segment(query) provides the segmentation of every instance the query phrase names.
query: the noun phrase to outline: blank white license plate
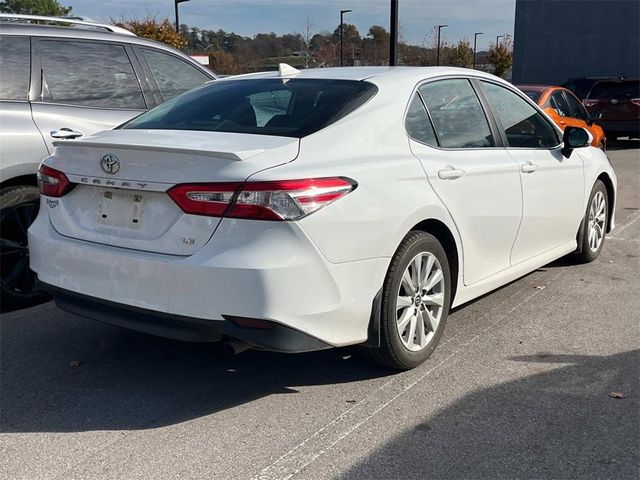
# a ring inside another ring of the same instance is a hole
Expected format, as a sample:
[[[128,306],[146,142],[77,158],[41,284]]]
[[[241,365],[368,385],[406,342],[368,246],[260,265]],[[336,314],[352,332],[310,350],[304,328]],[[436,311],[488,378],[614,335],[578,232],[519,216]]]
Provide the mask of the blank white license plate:
[[[118,190],[104,190],[99,194],[98,201],[98,224],[108,226],[123,228],[138,229],[142,227],[145,201],[144,196],[138,193]]]

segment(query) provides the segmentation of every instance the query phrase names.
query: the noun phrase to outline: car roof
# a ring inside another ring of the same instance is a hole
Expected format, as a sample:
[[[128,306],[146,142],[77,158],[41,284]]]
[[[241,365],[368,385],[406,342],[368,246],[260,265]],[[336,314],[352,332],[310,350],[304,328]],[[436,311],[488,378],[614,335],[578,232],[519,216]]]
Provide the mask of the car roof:
[[[189,58],[194,65],[198,65],[199,69],[208,73],[212,78],[216,78],[215,74],[209,70],[205,69],[189,57],[181,52],[163,43],[129,34],[124,34],[97,29],[82,28],[74,27],[66,27],[47,25],[18,23],[4,22],[0,22],[0,35],[26,35],[34,37],[58,37],[68,39],[95,40],[104,41],[119,42],[151,47],[179,55],[184,58]]]
[[[476,70],[452,67],[379,66],[375,67],[345,67],[304,69],[292,74],[282,75],[277,71],[261,72],[227,77],[220,80],[227,81],[240,79],[263,78],[317,79],[336,80],[375,80],[375,84],[392,83],[400,80],[419,81],[425,79],[443,76],[471,76],[496,80],[508,83],[492,75]]]

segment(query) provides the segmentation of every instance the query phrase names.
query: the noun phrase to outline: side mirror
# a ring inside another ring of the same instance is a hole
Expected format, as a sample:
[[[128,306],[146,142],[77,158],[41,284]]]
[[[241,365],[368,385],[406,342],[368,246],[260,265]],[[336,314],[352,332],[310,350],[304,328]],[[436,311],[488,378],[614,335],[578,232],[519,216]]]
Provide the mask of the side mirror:
[[[573,127],[569,126],[565,128],[563,135],[563,141],[564,145],[562,151],[563,155],[568,158],[571,156],[572,151],[576,148],[580,148],[588,146],[590,143],[590,135],[585,129],[578,127]]]

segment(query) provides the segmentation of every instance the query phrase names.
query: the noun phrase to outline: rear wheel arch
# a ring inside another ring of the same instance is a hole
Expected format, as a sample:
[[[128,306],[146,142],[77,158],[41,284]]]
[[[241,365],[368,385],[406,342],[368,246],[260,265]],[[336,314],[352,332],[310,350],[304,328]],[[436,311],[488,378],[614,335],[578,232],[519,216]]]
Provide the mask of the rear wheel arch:
[[[615,201],[615,191],[614,187],[613,182],[607,173],[603,172],[597,177],[596,181],[599,180],[604,184],[607,192],[608,201],[607,224],[607,232],[605,233],[610,233],[611,229],[611,221],[613,217]]]
[[[4,189],[8,187],[17,186],[37,186],[37,178],[35,174],[28,175],[23,175],[14,177],[6,180],[0,183],[0,189]]]

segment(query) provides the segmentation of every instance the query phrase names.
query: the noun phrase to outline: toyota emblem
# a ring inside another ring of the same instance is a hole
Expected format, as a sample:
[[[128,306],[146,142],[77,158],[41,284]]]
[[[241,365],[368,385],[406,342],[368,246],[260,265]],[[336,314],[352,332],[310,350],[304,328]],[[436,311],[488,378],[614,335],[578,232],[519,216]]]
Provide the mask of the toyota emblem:
[[[120,162],[117,156],[113,154],[109,153],[101,157],[100,164],[104,172],[110,174],[114,174],[118,172],[120,168]]]

